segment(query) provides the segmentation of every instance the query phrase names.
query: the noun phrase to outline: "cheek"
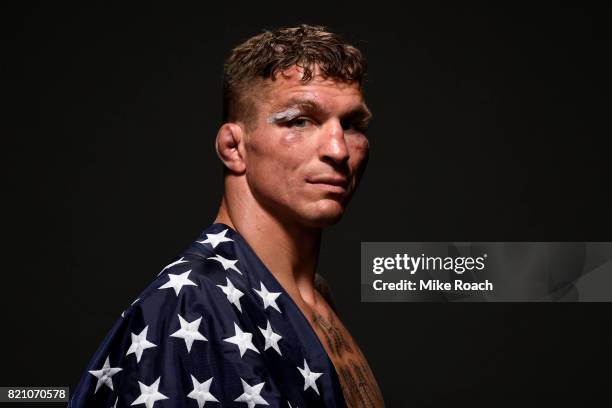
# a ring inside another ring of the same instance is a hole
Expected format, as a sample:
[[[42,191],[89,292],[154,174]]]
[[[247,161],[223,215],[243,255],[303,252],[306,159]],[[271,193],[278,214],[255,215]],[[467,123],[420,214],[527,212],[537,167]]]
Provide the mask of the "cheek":
[[[297,144],[301,142],[303,138],[302,134],[294,131],[290,131],[283,135],[281,139],[281,143],[285,148],[292,149]]]
[[[302,166],[305,157],[310,149],[307,142],[309,139],[304,132],[289,131],[280,138],[278,146],[275,150],[276,154],[275,158],[278,162],[280,167],[286,172],[286,178],[290,179],[298,175],[294,173]]]
[[[263,188],[277,197],[281,197],[290,198],[292,192],[296,190],[301,179],[300,169],[303,162],[303,156],[307,150],[303,143],[308,139],[302,132],[288,131],[285,133],[271,137],[268,143],[258,145],[252,148],[254,158],[251,164],[252,175]]]
[[[350,153],[350,162],[352,163],[354,168],[358,168],[364,164],[364,162],[368,155],[369,147],[368,139],[363,136],[353,138],[348,141],[348,146]]]
[[[265,177],[271,177],[278,178],[282,176],[283,170],[287,170],[291,164],[291,158],[300,152],[299,146],[302,141],[302,135],[295,132],[287,132],[283,134],[275,134],[271,132],[269,135],[259,135],[260,139],[256,143],[252,143],[249,147],[249,153],[252,157],[250,165],[258,171],[267,173]]]

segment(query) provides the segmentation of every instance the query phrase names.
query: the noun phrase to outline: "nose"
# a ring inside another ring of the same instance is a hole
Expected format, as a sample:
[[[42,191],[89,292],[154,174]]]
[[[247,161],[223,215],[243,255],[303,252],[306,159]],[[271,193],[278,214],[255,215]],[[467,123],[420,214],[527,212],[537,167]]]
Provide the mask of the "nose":
[[[323,134],[321,138],[321,142],[319,148],[319,156],[322,161],[329,161],[334,162],[331,164],[342,165],[348,161],[349,156],[349,152],[344,135],[344,131],[339,120],[330,120],[328,124],[323,129]]]

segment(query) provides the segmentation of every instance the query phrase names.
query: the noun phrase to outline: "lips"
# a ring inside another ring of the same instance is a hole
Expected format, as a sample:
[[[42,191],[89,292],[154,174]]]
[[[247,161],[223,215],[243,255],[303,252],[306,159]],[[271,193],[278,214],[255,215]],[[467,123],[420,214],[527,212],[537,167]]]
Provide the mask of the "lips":
[[[349,184],[348,179],[342,176],[317,176],[306,179],[306,181],[311,184],[319,185],[322,187],[327,187],[330,191],[339,192],[343,192],[347,190]]]

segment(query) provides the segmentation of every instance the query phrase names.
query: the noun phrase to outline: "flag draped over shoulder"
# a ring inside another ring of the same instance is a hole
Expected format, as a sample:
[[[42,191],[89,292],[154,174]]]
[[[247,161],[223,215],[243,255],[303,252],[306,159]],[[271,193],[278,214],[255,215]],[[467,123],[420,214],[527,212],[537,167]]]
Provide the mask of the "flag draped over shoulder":
[[[213,224],[178,258],[164,268],[155,279],[128,308],[116,322],[91,360],[68,404],[69,408],[92,407],[137,407],[155,408],[188,407],[196,408],[209,407],[346,407],[335,368],[314,331],[300,310],[242,237],[225,224]]]

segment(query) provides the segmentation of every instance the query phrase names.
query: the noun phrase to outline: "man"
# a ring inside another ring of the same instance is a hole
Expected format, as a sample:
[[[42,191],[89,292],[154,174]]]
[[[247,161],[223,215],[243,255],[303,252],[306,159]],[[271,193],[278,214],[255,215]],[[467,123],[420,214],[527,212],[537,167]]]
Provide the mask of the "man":
[[[71,407],[92,406],[200,407],[213,406],[249,407],[383,407],[383,399],[366,359],[334,311],[328,291],[316,271],[322,229],[339,221],[364,169],[369,149],[365,133],[371,115],[364,102],[361,87],[366,65],[359,51],[322,27],[303,25],[259,34],[234,49],[224,68],[224,122],[217,134],[216,151],[224,166],[224,194],[216,220],[182,255],[166,267],[117,322],[90,363],[73,396]]]

